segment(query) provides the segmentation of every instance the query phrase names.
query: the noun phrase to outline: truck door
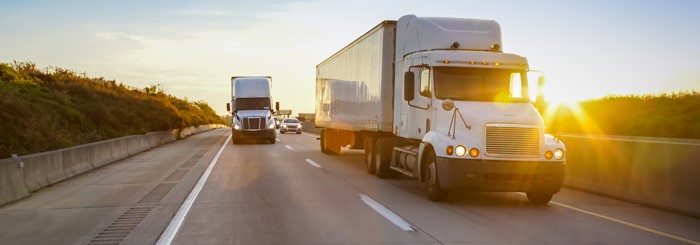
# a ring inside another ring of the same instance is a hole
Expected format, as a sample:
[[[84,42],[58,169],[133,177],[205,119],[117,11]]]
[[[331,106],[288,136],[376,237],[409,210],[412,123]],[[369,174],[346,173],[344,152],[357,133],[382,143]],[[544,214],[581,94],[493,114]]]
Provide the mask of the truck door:
[[[407,121],[408,121],[406,130],[407,136],[410,138],[420,139],[429,131],[432,126],[433,122],[431,122],[432,100],[432,88],[431,71],[429,67],[413,67],[410,69],[414,72],[416,82],[414,100],[408,102],[409,110]]]

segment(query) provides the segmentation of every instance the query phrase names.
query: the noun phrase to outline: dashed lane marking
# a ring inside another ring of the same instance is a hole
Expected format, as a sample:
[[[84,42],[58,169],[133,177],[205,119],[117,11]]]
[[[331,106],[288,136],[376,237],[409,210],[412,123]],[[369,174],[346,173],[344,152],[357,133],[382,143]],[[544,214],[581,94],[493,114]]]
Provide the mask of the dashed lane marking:
[[[315,167],[319,168],[323,167],[317,163],[316,162],[312,160],[307,158],[306,161],[309,164]]]
[[[398,215],[382,205],[370,197],[364,194],[359,194],[362,201],[372,208],[381,215],[398,227],[405,231],[415,231],[411,225],[406,221]]]

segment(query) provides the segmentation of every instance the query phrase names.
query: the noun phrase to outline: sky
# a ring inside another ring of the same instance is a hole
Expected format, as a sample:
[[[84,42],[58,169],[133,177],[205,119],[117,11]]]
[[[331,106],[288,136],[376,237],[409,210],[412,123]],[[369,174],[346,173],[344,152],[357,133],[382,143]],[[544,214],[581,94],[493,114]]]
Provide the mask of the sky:
[[[528,58],[531,69],[544,71],[548,85],[547,96],[552,101],[586,100],[612,95],[668,93],[700,89],[700,1],[514,1],[439,1],[378,1],[364,0],[342,1],[316,0],[198,1],[159,0],[147,1],[122,0],[118,1],[82,0],[78,1],[16,1],[0,0],[0,62],[24,61],[33,62],[39,67],[59,67],[85,73],[90,77],[101,77],[139,88],[159,84],[170,94],[193,101],[206,101],[221,115],[227,114],[225,104],[230,101],[230,77],[236,75],[258,75],[273,76],[273,99],[293,113],[313,113],[315,100],[315,66],[384,20],[395,20],[406,14],[428,17],[458,17],[496,20],[501,26],[504,52],[518,54]]]

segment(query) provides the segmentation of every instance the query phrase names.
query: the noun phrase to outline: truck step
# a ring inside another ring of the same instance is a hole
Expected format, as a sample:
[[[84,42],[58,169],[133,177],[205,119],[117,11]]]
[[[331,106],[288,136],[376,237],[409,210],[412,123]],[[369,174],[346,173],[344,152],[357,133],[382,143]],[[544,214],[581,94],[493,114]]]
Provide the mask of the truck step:
[[[399,147],[393,147],[394,152],[395,151],[398,151],[404,153],[414,156],[417,156],[417,152],[409,150]]]
[[[417,176],[414,176],[413,172],[403,169],[400,168],[395,166],[390,166],[391,169],[395,171],[399,172],[409,177],[411,177],[413,178]]]

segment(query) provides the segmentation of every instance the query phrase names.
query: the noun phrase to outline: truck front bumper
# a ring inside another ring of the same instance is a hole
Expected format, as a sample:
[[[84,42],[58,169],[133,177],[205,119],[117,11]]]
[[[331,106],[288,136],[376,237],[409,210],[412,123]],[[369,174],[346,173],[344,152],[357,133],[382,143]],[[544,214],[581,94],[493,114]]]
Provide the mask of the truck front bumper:
[[[275,129],[253,130],[245,131],[247,130],[237,130],[233,129],[233,134],[232,138],[235,140],[239,141],[254,140],[263,139],[274,140],[276,137],[276,131]]]
[[[448,190],[458,189],[467,190],[517,192],[540,191],[556,193],[562,188],[565,172],[565,162],[512,161],[479,160],[465,159],[445,158],[437,157],[436,161],[439,184],[442,188]]]

